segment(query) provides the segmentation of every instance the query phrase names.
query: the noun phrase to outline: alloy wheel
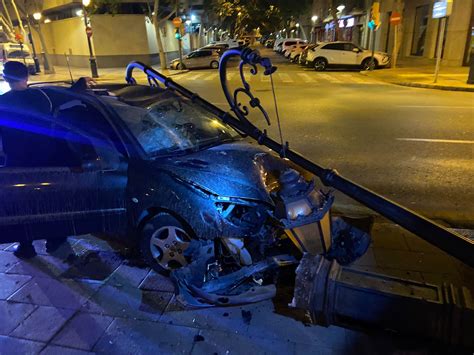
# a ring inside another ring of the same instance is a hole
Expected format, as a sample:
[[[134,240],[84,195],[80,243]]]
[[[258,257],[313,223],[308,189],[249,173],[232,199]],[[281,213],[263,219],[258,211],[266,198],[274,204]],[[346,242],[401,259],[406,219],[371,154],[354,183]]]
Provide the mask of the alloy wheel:
[[[151,254],[157,263],[164,269],[171,270],[187,265],[188,263],[184,255],[184,251],[189,247],[191,238],[188,235],[184,230],[176,226],[168,225],[170,226],[164,226],[155,231],[151,236],[149,245]]]

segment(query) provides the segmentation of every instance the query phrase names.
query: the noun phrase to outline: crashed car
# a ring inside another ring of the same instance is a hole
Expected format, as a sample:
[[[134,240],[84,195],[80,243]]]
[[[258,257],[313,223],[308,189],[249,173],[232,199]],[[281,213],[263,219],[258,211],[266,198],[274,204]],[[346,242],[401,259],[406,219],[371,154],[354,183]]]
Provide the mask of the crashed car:
[[[178,285],[193,294],[207,292],[208,297],[200,295],[208,303],[232,303],[228,300],[210,297],[209,292],[215,293],[225,285],[236,292],[243,279],[251,281],[251,285],[262,286],[263,273],[274,267],[293,262],[303,252],[332,256],[342,263],[348,263],[364,253],[369,243],[365,233],[354,233],[346,228],[342,221],[331,221],[330,210],[333,200],[332,195],[317,188],[311,175],[248,139],[190,100],[169,89],[139,85],[113,84],[82,92],[74,92],[63,86],[44,85],[40,88],[53,104],[50,114],[33,113],[26,104],[21,110],[6,106],[0,109],[0,243],[98,233],[116,236],[132,243],[139,249],[145,261],[155,270],[173,275]]]

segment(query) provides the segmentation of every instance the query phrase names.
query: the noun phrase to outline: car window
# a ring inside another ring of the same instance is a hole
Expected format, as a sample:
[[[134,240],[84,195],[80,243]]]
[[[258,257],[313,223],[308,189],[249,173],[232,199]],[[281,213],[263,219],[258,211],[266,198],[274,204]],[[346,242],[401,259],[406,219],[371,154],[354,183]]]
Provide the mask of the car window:
[[[288,41],[290,42],[285,42],[284,45],[287,46],[291,46],[296,44],[296,42],[294,41]]]
[[[123,120],[149,156],[154,157],[177,154],[202,150],[209,146],[221,144],[241,136],[229,126],[221,122],[208,112],[186,99],[171,94],[160,99],[155,103],[146,107],[132,106],[117,100],[106,97],[101,98],[112,107]]]
[[[344,50],[347,51],[352,51],[355,46],[351,43],[344,43]]]
[[[120,162],[120,156],[110,141],[100,132],[95,136],[76,130],[70,126],[59,123],[51,116],[37,116],[30,113],[27,114],[13,111],[0,111],[0,132],[2,145],[1,150],[5,157],[3,166],[10,167],[81,167],[91,163],[96,163],[103,168],[113,168]]]
[[[326,45],[321,49],[330,50],[344,50],[344,44],[342,43],[331,43]]]
[[[205,51],[200,51],[199,56],[202,57],[210,56],[212,55],[212,51],[207,50]]]

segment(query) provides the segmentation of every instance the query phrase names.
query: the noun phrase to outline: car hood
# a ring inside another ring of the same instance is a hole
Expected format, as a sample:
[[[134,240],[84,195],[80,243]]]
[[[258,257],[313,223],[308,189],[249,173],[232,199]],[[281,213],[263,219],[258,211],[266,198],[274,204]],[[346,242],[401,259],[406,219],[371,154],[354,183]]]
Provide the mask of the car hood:
[[[212,194],[223,197],[231,197],[263,201],[269,203],[273,203],[266,186],[265,174],[279,177],[280,172],[286,170],[289,166],[286,162],[276,156],[267,149],[265,150],[258,146],[242,141],[217,146],[184,156],[156,160],[155,164],[164,170],[188,184],[193,185]]]

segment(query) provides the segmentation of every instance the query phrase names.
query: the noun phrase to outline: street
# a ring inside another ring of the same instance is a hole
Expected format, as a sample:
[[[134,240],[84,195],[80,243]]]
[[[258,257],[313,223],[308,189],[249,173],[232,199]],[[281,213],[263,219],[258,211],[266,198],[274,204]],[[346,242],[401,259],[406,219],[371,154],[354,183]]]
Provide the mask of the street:
[[[454,226],[472,226],[474,211],[474,190],[472,186],[474,174],[474,93],[401,87],[381,82],[355,71],[334,70],[321,73],[289,63],[286,59],[267,49],[261,49],[262,55],[269,56],[278,69],[274,76],[274,81],[284,140],[289,141],[291,147],[323,166],[334,168],[341,174],[426,216],[446,222]],[[174,76],[174,80],[224,109],[228,107],[221,88],[217,71],[208,69],[192,71]],[[270,81],[259,72],[257,76],[247,75],[253,92],[260,99],[270,115],[273,124],[268,130],[272,137],[277,138],[278,133]],[[363,209],[343,196],[337,196],[337,206],[343,210],[357,212]],[[237,85],[240,79],[236,70],[230,76],[231,86]],[[263,119],[256,115],[261,128],[265,128]]]

